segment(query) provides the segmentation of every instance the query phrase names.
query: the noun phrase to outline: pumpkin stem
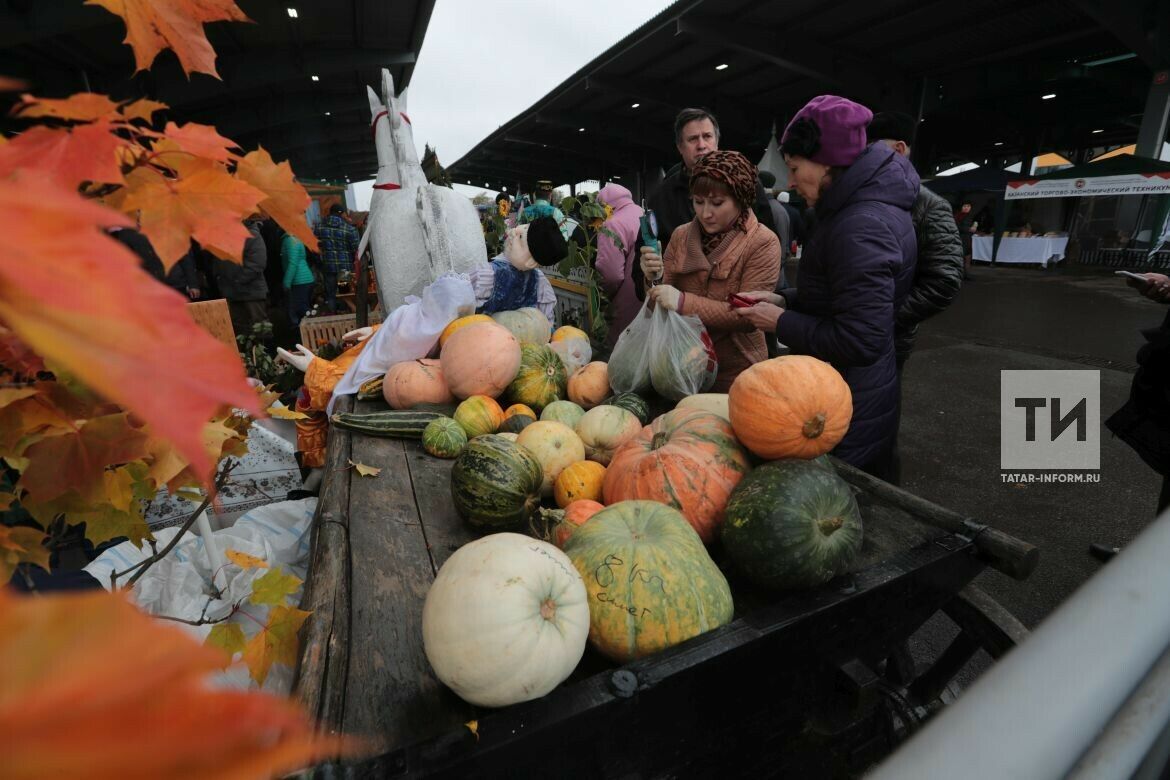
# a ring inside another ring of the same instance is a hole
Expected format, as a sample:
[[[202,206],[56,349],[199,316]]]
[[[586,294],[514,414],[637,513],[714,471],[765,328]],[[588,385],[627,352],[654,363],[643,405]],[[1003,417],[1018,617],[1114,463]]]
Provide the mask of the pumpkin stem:
[[[550,622],[555,618],[556,610],[556,603],[550,597],[541,603],[540,614],[543,619]]]
[[[826,420],[825,413],[819,412],[804,423],[802,430],[803,435],[810,440],[819,437],[822,433],[824,429]]]
[[[829,518],[823,518],[817,521],[818,528],[825,536],[829,536],[837,530],[843,525],[844,519],[840,516],[836,516]]]
[[[668,433],[663,432],[658,432],[653,435],[650,449],[655,450],[664,446],[665,446],[669,439]]]

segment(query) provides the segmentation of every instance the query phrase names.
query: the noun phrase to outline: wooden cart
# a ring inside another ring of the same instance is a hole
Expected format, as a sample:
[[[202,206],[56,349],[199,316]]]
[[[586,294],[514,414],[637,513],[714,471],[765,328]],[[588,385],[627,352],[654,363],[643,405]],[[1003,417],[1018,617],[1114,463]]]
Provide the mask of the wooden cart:
[[[451,462],[429,457],[416,442],[361,436],[333,429],[329,446],[327,473],[314,527],[313,558],[302,607],[313,612],[305,625],[296,692],[323,728],[372,737],[378,755],[363,761],[316,767],[320,777],[474,776],[639,777],[761,774],[806,777],[853,777],[888,753],[946,699],[953,678],[980,647],[997,659],[1027,633],[1020,623],[968,583],[988,564],[1023,580],[1038,562],[1036,549],[838,463],[836,468],[855,488],[866,530],[863,550],[852,572],[812,591],[769,597],[728,573],[737,604],[734,622],[651,657],[618,667],[589,649],[574,675],[545,698],[497,710],[478,709],[462,701],[435,679],[423,652],[421,616],[424,599],[437,570],[457,548],[477,536],[453,511],[449,480]],[[912,663],[906,641],[927,619],[942,609],[961,629],[951,645],[929,664]],[[350,460],[382,468],[378,478],[359,478],[348,465]],[[359,403],[356,411],[375,411],[383,405]],[[353,399],[342,398],[337,411],[350,411]]]

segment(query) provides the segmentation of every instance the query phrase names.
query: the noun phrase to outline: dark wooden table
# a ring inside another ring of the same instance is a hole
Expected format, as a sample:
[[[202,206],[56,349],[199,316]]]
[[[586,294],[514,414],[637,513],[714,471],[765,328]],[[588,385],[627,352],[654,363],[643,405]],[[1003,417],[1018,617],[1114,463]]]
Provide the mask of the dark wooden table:
[[[424,655],[421,628],[422,603],[438,569],[457,548],[476,537],[457,515],[450,499],[450,461],[431,457],[414,441],[368,437],[333,428],[330,432],[325,478],[315,521],[312,561],[302,607],[313,612],[306,625],[296,693],[329,729],[370,736],[386,747],[405,745],[458,725],[473,717],[471,709],[436,680]],[[383,469],[377,477],[359,477],[349,461]],[[387,408],[381,403],[361,402],[354,411],[373,411]],[[335,411],[347,411],[354,405],[351,397],[341,398]]]
[[[474,709],[437,682],[424,655],[421,627],[422,604],[437,571],[457,548],[476,537],[452,509],[449,480],[452,462],[429,457],[417,442],[369,437],[331,429],[323,490],[314,525],[312,560],[302,607],[313,612],[304,627],[296,693],[325,729],[371,737],[382,756],[347,772],[356,778],[441,773],[464,777],[467,765],[489,776],[557,765],[610,774],[647,768],[698,767],[687,751],[699,743],[714,772],[722,750],[730,750],[744,734],[769,733],[787,717],[800,719],[820,693],[807,685],[831,679],[822,672],[858,663],[874,668],[928,618],[946,604],[984,567],[970,538],[924,524],[892,502],[855,487],[865,526],[864,548],[851,573],[815,590],[774,596],[760,593],[729,575],[736,602],[735,622],[619,669],[590,650],[573,676],[544,699],[493,711]],[[614,732],[624,724],[647,736],[646,744],[627,744]],[[383,469],[376,478],[362,478],[348,465],[350,460]],[[384,403],[358,403],[355,412],[385,409]],[[478,738],[462,725],[474,719],[480,724]],[[352,398],[342,398],[336,411],[354,409]],[[637,690],[623,693],[620,675]]]

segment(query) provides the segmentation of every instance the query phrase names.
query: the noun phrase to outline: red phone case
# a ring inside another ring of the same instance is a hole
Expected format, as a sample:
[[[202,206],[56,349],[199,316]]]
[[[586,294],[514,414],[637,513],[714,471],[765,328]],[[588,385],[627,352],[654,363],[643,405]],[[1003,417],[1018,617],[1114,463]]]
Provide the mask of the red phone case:
[[[756,302],[742,297],[734,293],[729,296],[728,303],[734,308],[747,308],[755,305]]]

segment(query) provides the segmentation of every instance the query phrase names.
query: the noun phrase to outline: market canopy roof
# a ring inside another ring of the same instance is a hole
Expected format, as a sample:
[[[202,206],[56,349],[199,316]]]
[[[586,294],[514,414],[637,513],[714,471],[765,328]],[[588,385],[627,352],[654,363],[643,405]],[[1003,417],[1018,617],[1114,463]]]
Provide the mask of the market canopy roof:
[[[164,118],[210,124],[248,150],[262,144],[277,159],[289,159],[299,177],[361,180],[373,177],[377,170],[375,149],[369,134],[369,110],[365,86],[380,84],[380,68],[389,67],[399,91],[409,84],[434,6],[434,0],[397,0],[388,3],[365,0],[237,0],[238,5],[256,24],[216,23],[204,27],[218,55],[217,68],[223,81],[198,73],[187,80],[172,53],[163,52],[150,70],[135,74],[131,49],[122,43],[126,32],[121,19],[96,6],[82,4],[82,0],[11,0],[0,7],[0,74],[26,79],[36,95],[58,97],[87,89],[120,98],[149,96],[172,106]],[[289,17],[288,8],[296,9],[297,18]]]
[[[1166,0],[971,0],[963,3],[910,0],[772,0],[679,0],[576,72],[532,106],[495,131],[448,168],[455,180],[498,188],[548,177],[562,183],[601,178],[647,176],[678,161],[671,132],[673,116],[683,107],[698,105],[713,110],[721,122],[723,148],[742,150],[753,161],[764,151],[774,121],[780,129],[809,98],[825,92],[843,94],[879,110],[924,111],[914,157],[921,170],[935,170],[949,163],[998,159],[1001,167],[1018,158],[1042,136],[1045,149],[1069,149],[1133,141],[1145,102],[1151,69],[1170,63],[1170,42],[1165,31],[1141,25],[1149,5],[1170,7]]]
[[[1170,163],[1148,158],[1125,155],[1099,160],[1038,176],[1012,180],[1006,184],[1005,198],[1009,200],[1060,197],[1110,196],[1140,194],[1170,194]]]

